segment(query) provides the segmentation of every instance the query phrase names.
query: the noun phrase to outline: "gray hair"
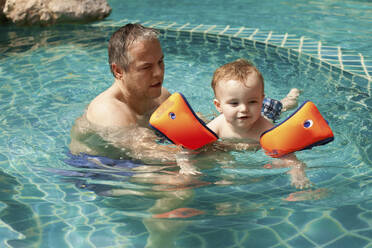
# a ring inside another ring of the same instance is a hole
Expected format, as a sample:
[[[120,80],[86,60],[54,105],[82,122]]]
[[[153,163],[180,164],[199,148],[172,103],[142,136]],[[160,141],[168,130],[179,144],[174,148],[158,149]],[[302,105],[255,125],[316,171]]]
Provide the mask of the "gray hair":
[[[126,71],[128,70],[130,62],[130,55],[128,51],[129,46],[134,42],[140,40],[147,40],[158,39],[159,32],[152,28],[145,27],[139,24],[135,24],[129,23],[119,29],[115,32],[114,32],[109,41],[108,48],[108,55],[111,72],[115,75],[112,69],[112,64],[116,64],[122,69]]]

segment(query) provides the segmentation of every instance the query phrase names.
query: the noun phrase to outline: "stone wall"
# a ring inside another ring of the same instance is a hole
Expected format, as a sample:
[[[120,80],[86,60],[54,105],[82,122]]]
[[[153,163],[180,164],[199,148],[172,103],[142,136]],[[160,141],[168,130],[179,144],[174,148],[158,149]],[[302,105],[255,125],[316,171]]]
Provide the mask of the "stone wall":
[[[3,11],[4,14],[9,21],[18,25],[50,25],[58,23],[65,23],[78,22],[80,23],[103,19],[111,13],[111,9],[106,0],[0,0],[0,8],[2,1],[4,6]]]
[[[3,10],[6,0],[0,0],[0,23],[4,21],[5,21],[5,16],[3,12]]]

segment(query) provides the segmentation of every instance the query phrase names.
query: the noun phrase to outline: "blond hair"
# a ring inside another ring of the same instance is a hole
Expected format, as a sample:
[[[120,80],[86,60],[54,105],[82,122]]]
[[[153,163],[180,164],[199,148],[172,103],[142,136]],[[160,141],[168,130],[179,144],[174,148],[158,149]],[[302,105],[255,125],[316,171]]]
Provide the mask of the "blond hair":
[[[262,83],[262,90],[264,93],[264,79],[259,71],[252,63],[245,59],[238,59],[234,61],[226,64],[218,68],[214,73],[211,85],[213,89],[215,96],[216,94],[216,87],[223,82],[227,82],[229,80],[235,80],[244,84],[247,82],[247,79],[252,76],[256,76]]]

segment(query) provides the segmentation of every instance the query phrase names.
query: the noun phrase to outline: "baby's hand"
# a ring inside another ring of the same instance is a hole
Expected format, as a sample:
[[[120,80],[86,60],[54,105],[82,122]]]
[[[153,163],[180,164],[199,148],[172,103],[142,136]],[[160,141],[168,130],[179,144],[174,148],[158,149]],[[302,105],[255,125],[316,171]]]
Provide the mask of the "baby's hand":
[[[310,181],[307,177],[301,178],[294,178],[293,176],[292,180],[291,185],[298,189],[305,189],[311,187],[312,183]]]
[[[297,188],[298,189],[303,189],[311,187],[312,183],[310,181],[307,177],[305,173],[304,168],[300,166],[295,165],[288,171],[288,175],[289,173],[291,177],[291,185]]]

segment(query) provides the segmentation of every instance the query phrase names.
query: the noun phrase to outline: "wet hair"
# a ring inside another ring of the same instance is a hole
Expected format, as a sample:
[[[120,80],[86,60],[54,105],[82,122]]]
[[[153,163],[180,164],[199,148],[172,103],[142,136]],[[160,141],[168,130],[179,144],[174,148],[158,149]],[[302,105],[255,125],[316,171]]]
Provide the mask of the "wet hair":
[[[238,59],[234,61],[226,64],[218,68],[214,73],[211,85],[213,89],[215,96],[216,94],[216,87],[223,82],[226,82],[230,80],[235,80],[244,84],[247,82],[248,78],[252,76],[257,76],[262,83],[262,90],[264,93],[264,80],[261,74],[257,68],[249,61],[245,59]]]
[[[116,64],[122,69],[126,71],[128,70],[130,62],[130,55],[128,51],[129,46],[136,41],[141,40],[149,40],[158,39],[159,32],[152,28],[145,27],[139,24],[135,24],[129,23],[119,29],[113,33],[109,41],[108,48],[108,56],[110,69],[114,76],[115,75],[112,69],[112,64]]]

